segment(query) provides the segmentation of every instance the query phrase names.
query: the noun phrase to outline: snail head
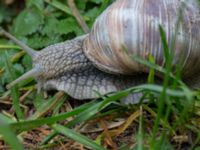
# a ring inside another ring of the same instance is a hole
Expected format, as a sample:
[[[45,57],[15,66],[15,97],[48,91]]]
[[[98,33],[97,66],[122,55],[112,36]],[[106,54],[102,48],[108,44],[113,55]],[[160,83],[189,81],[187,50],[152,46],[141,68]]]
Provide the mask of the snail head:
[[[68,40],[68,41],[52,45],[45,48],[40,51],[37,51],[24,44],[24,43],[20,41],[12,35],[4,30],[0,28],[0,34],[1,34],[12,40],[22,48],[27,54],[31,56],[33,64],[33,69],[32,69],[15,80],[9,84],[7,86],[8,89],[20,82],[28,78],[33,77],[38,80],[42,81],[50,79],[66,73],[67,72],[79,70],[81,69],[78,67],[82,67],[88,63],[88,59],[83,55],[83,51],[81,50],[80,50],[82,46],[82,42],[86,35],[81,36],[72,40]]]
[[[0,27],[0,35],[3,35],[12,40],[22,48],[26,53],[30,55],[33,60],[35,60],[38,56],[39,52],[38,52],[35,50],[29,47],[22,42],[20,41],[12,35],[4,30],[4,29]],[[18,78],[9,84],[7,86],[8,89],[15,85],[21,81],[26,79],[30,77],[36,77],[42,74],[43,70],[42,69],[39,65],[35,65],[34,68],[29,71]]]

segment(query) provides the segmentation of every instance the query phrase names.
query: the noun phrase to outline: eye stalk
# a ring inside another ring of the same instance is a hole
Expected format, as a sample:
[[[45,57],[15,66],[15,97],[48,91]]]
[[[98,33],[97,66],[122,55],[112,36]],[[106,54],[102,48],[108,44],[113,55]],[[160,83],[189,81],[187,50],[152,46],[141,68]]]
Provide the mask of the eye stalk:
[[[33,58],[36,57],[37,53],[37,51],[36,51],[23,43],[23,42],[20,41],[12,35],[4,30],[5,29],[0,28],[0,34],[4,35],[5,36],[13,41],[18,45],[25,51]]]
[[[26,52],[30,55],[32,59],[36,58],[38,54],[38,52],[37,51],[24,44],[24,43],[20,41],[12,35],[0,27],[0,34],[1,34],[5,36],[13,41],[18,45]],[[12,82],[6,86],[9,89],[13,86],[22,81],[28,78],[32,77],[36,77],[40,75],[43,71],[42,68],[41,68],[37,66],[35,66],[35,67],[23,75]]]
[[[42,74],[43,70],[42,72],[42,69],[38,68],[34,68],[32,69],[21,76],[6,86],[7,89],[9,89],[20,82],[28,78],[33,77],[40,76],[38,75]]]

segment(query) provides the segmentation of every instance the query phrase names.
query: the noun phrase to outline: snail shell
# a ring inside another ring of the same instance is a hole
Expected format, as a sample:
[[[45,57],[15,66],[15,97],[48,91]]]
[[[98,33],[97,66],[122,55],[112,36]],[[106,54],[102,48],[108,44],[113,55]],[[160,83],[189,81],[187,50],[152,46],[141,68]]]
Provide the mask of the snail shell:
[[[174,55],[172,64],[174,68],[180,63],[184,78],[190,77],[194,74],[200,71],[200,45],[199,41],[200,37],[200,21],[196,19],[199,14],[199,10],[195,1],[191,0],[184,4],[178,0],[118,0],[99,16],[94,24],[91,32],[84,43],[84,50],[87,57],[99,68],[103,70],[119,74],[131,74],[141,72],[147,72],[148,68],[138,63],[131,58],[131,56],[138,56],[147,60],[150,54],[154,57],[156,64],[163,66],[165,65],[164,54],[162,47],[162,43],[160,38],[159,25],[161,25],[166,33],[166,37],[169,47],[171,47],[175,34],[177,33],[174,49],[171,49],[173,55]],[[177,32],[176,28],[180,15],[182,17]],[[179,15],[180,9],[182,7],[182,11]]]

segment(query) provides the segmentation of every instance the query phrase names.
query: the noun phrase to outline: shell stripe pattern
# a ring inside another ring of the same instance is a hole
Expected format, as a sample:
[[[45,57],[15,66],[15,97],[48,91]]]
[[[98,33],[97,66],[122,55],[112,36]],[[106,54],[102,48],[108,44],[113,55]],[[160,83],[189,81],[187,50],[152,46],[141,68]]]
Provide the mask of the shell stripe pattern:
[[[125,74],[131,74],[141,72],[147,72],[148,68],[140,64],[139,64],[130,57],[133,56],[137,56],[147,60],[150,54],[155,58],[155,62],[161,66],[165,65],[164,55],[162,47],[162,43],[160,38],[159,25],[162,26],[166,34],[168,45],[173,55],[173,67],[175,68],[177,64],[180,64],[185,77],[200,71],[200,59],[198,59],[200,55],[200,44],[199,40],[200,36],[200,20],[195,20],[195,16],[199,15],[199,10],[194,0],[187,1],[186,5],[182,5],[182,2],[178,0],[117,0],[100,15],[97,19],[90,34],[84,43],[84,50],[86,55],[99,69],[110,72]],[[173,42],[173,37],[176,37],[174,48],[171,47]],[[177,25],[179,22],[179,17],[181,17],[180,24],[176,30]],[[182,13],[178,13],[182,11]]]

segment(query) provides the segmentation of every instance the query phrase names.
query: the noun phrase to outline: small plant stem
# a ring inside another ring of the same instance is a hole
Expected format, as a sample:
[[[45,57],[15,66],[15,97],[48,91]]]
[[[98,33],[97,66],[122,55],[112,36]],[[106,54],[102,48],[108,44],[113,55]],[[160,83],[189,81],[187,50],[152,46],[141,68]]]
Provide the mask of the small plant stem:
[[[72,13],[81,27],[85,33],[88,33],[89,32],[89,28],[84,20],[81,16],[75,4],[74,0],[69,0],[67,1]]]

